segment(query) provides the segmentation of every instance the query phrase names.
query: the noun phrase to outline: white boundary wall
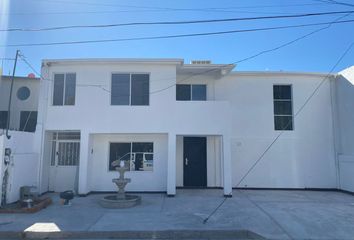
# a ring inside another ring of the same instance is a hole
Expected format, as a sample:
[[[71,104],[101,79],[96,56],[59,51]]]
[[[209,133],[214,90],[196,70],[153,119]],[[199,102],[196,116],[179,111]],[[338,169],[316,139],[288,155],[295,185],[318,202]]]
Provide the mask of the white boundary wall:
[[[338,169],[340,184],[340,189],[348,191],[354,192],[354,110],[354,66],[345,70],[337,77],[336,82],[335,89],[336,103],[336,111],[335,113],[337,117],[336,119],[337,121],[336,125],[338,134],[337,135],[337,148],[338,156],[337,158],[339,170]]]
[[[3,176],[5,167],[4,162],[4,156],[5,148],[11,148],[12,153],[11,154],[9,168],[9,176],[7,190],[7,203],[11,203],[19,200],[19,191],[21,186],[38,186],[38,166],[39,168],[38,159],[39,161],[38,154],[33,152],[33,144],[34,134],[32,133],[11,131],[10,134],[11,138],[7,139],[5,135],[0,136],[0,151],[1,163],[0,172],[1,178],[0,183],[2,183]]]

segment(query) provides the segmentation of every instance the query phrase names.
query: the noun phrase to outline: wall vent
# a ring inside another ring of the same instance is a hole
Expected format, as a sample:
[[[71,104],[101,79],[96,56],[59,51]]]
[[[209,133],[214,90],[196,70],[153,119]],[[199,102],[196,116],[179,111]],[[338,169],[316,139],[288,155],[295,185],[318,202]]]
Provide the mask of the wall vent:
[[[202,65],[211,64],[211,61],[209,60],[193,60],[192,59],[191,64]]]

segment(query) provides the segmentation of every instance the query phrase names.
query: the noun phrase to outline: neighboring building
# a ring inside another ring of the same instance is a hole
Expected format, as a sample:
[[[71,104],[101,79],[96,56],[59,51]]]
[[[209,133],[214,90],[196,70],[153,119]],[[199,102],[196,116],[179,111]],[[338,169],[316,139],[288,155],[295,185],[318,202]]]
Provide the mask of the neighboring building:
[[[10,111],[11,115],[10,120],[10,129],[20,131],[34,132],[36,127],[37,119],[38,100],[39,92],[39,78],[21,77],[15,76],[12,94],[12,101]],[[11,81],[12,77],[10,76],[1,76],[0,81],[0,131],[6,130],[8,115],[8,106],[10,94]]]
[[[251,188],[341,188],[336,145],[336,131],[334,115],[336,94],[334,90],[337,74],[278,72],[245,72],[231,71],[236,66],[197,62],[185,65],[181,59],[75,59],[71,60],[44,60],[42,64],[42,75],[45,81],[40,81],[40,91],[38,121],[36,135],[36,149],[40,154],[40,192],[76,189],[80,195],[95,191],[114,191],[115,187],[111,180],[117,176],[110,163],[120,158],[131,170],[125,175],[133,180],[127,187],[127,191],[162,191],[174,196],[177,187],[222,187],[225,195],[231,195],[232,187]],[[282,129],[286,130],[246,177],[244,176],[279,134]],[[323,80],[322,84],[309,102],[308,99]]]

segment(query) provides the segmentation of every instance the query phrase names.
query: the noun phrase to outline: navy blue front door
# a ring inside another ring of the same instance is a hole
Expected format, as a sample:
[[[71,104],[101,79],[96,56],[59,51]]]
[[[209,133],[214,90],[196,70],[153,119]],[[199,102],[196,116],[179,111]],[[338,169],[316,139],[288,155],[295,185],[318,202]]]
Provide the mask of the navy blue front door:
[[[184,137],[184,141],[183,145],[184,149],[184,156],[183,160],[184,170],[184,187],[207,187],[207,164],[206,137]]]

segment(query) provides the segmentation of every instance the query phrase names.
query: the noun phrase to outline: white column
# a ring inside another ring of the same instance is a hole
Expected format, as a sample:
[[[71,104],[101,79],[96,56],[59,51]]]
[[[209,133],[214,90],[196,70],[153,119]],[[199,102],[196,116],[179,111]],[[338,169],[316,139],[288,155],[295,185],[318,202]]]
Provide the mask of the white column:
[[[223,184],[224,196],[228,197],[232,197],[232,173],[231,154],[231,144],[230,137],[227,135],[223,135],[222,139],[223,141],[223,145],[222,143],[223,149]]]
[[[80,142],[80,152],[79,171],[78,192],[81,195],[85,195],[89,192],[88,183],[88,168],[89,150],[90,152],[89,145],[89,133],[87,132],[81,131]]]
[[[39,87],[38,108],[38,113],[36,129],[35,134],[33,147],[33,151],[38,154],[38,166],[37,181],[39,193],[42,193],[48,191],[48,186],[44,182],[42,178],[45,171],[49,171],[49,169],[43,166],[47,164],[44,161],[45,157],[44,156],[44,149],[45,143],[44,145],[45,137],[45,127],[46,119],[48,104],[48,96],[49,92],[50,84],[49,82],[44,80],[49,78],[48,67],[42,67],[41,74],[44,79],[40,79]]]
[[[176,193],[176,135],[169,132],[168,137],[168,150],[167,169],[167,195],[170,196],[174,196]]]

